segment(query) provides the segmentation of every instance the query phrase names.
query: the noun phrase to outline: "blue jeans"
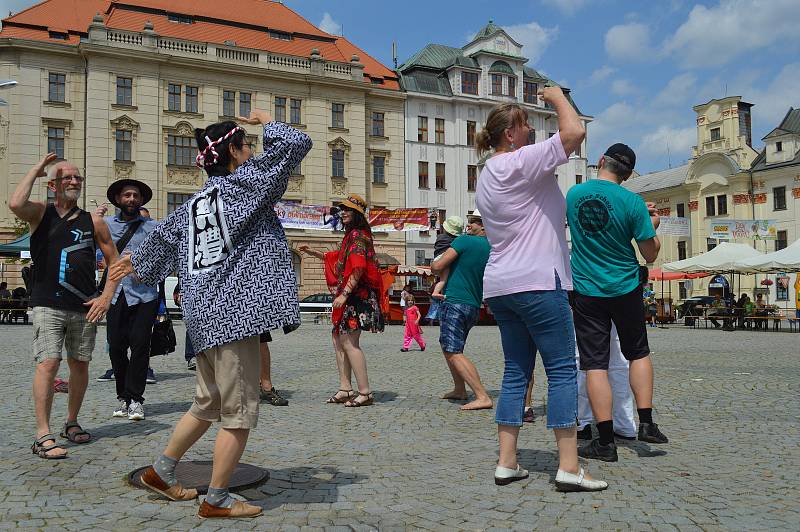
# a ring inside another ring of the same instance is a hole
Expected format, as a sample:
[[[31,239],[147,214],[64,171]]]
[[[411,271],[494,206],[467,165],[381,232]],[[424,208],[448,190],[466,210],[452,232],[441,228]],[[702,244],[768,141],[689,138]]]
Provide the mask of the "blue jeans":
[[[501,390],[496,409],[496,424],[521,427],[524,408],[524,398],[533,372],[537,350],[541,355],[548,381],[547,428],[567,428],[576,426],[577,402],[577,372],[575,360],[575,343],[572,318],[566,291],[562,290],[558,281],[556,290],[531,291],[490,298],[486,300],[499,326],[505,359],[505,366]]]
[[[185,359],[187,362],[196,356],[189,334],[187,329],[185,337]]]

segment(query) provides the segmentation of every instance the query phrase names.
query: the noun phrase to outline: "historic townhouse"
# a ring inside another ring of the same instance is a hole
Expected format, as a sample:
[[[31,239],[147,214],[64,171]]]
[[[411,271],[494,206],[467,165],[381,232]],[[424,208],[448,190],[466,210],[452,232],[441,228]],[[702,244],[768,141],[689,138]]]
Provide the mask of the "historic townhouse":
[[[709,251],[720,241],[709,237],[711,223],[715,220],[740,219],[776,220],[777,239],[757,242],[757,249],[766,252],[782,249],[800,237],[800,113],[800,109],[790,109],[780,124],[762,139],[765,145],[760,152],[753,149],[751,135],[751,104],[745,102],[737,95],[695,106],[697,129],[697,144],[692,150],[692,157],[686,165],[637,177],[628,181],[625,186],[657,204],[661,215],[684,217],[690,220],[691,235],[687,237],[662,236],[662,250],[656,266]],[[795,274],[742,276],[742,289],[751,293],[757,288],[769,292],[769,302],[790,303]],[[672,282],[673,299],[708,293],[708,278],[685,283]],[[789,277],[788,293],[779,279]],[[767,289],[760,284],[766,277],[772,282]],[[753,240],[741,240],[736,242],[752,244]]]
[[[431,43],[410,57],[399,69],[401,85],[407,93],[406,108],[406,201],[409,207],[426,207],[432,210],[439,226],[449,214],[463,217],[475,208],[474,198],[480,162],[475,149],[475,135],[483,126],[490,110],[499,103],[517,102],[528,111],[530,124],[534,127],[534,141],[539,142],[554,134],[558,129],[556,115],[537,98],[537,90],[545,83],[555,83],[524,64],[528,61],[521,46],[502,29],[490,21],[463,49]],[[425,264],[432,258],[435,232],[408,233],[406,261],[410,264]],[[569,162],[558,168],[558,179],[563,191],[588,177],[584,143],[580,150],[571,155]],[[581,115],[587,123],[591,117]]]
[[[350,191],[363,195],[371,205],[393,208],[404,206],[403,139],[404,97],[395,74],[344,38],[325,33],[277,1],[237,0],[234,9],[222,2],[193,2],[186,0],[48,0],[4,20],[0,38],[0,78],[16,79],[20,85],[4,94],[11,105],[0,109],[0,186],[6,199],[26,170],[49,150],[77,162],[87,177],[83,206],[89,210],[105,200],[106,188],[113,180],[131,176],[148,183],[156,193],[149,207],[156,218],[163,217],[185,201],[204,183],[205,174],[195,166],[194,128],[247,113],[252,107],[266,108],[278,119],[306,131],[314,140],[314,148],[292,176],[285,199],[311,204],[330,205]],[[295,257],[303,295],[325,290],[320,264]],[[331,250],[341,235],[291,229],[287,233],[293,248],[304,243]],[[378,251],[403,260],[405,247],[403,234],[378,234],[376,240]],[[13,218],[4,199],[0,209],[0,229],[9,241]],[[34,198],[46,199],[44,179],[34,192]],[[258,130],[247,126],[253,142],[261,143]]]

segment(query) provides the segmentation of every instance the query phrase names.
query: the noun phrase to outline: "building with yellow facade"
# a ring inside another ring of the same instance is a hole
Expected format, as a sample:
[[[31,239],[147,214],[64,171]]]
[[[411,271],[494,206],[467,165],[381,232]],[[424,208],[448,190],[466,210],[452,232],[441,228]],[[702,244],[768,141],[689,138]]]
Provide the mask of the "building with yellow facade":
[[[781,249],[800,238],[800,109],[789,109],[783,120],[763,139],[764,147],[758,151],[752,147],[751,110],[753,106],[736,95],[695,106],[697,130],[697,143],[687,164],[674,168],[634,177],[624,186],[657,204],[659,215],[688,218],[690,227],[690,236],[661,236],[662,249],[655,267],[659,267],[664,263],[691,257],[713,249],[721,240],[710,237],[712,223],[728,220],[775,220],[775,240],[732,240],[753,245],[760,251],[769,252]],[[737,275],[735,292],[764,292],[772,303],[794,309],[792,287],[796,274],[741,275],[741,291]],[[674,299],[683,299],[692,295],[708,294],[710,278],[680,282],[664,283],[664,292],[671,290]],[[660,283],[655,284],[656,291],[661,292]]]
[[[235,10],[224,3],[181,0],[47,0],[4,20],[0,38],[0,77],[18,80],[18,87],[3,93],[10,106],[0,108],[0,238],[11,241],[14,219],[6,200],[26,171],[50,150],[76,163],[87,176],[81,206],[89,210],[104,202],[109,183],[128,176],[148,183],[155,192],[149,208],[154,218],[162,218],[188,199],[205,181],[205,174],[195,166],[194,129],[260,108],[310,134],[315,146],[291,178],[285,199],[310,204],[331,205],[352,191],[365,197],[370,205],[392,208],[404,207],[403,132],[404,96],[394,73],[341,36],[325,33],[279,2],[237,0]],[[302,296],[324,290],[324,280],[319,262],[294,254]],[[286,230],[293,250],[304,243],[322,249],[335,249],[342,235],[319,231]],[[376,251],[402,260],[406,252],[403,233],[376,234]],[[44,179],[35,188],[32,199],[48,199]],[[247,125],[253,143],[262,142],[256,128]],[[10,284],[20,284],[16,272],[5,270]]]

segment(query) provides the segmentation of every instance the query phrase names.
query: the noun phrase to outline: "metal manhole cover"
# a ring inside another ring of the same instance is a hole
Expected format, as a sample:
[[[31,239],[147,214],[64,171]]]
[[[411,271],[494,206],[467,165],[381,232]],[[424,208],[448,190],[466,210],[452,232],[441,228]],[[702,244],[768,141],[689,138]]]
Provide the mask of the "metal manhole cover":
[[[196,488],[202,495],[207,492],[212,470],[212,461],[181,461],[176,468],[176,478],[186,488]],[[265,469],[240,462],[231,476],[229,487],[231,491],[241,490],[260,485],[266,482],[269,478],[269,472]],[[128,482],[137,488],[146,489],[141,482],[141,475],[149,466],[145,466],[132,471],[128,476]]]

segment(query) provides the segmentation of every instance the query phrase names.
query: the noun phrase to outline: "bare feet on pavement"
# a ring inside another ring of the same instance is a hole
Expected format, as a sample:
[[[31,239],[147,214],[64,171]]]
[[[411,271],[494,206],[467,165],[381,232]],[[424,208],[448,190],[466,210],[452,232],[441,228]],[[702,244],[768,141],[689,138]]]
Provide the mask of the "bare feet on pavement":
[[[467,400],[468,397],[466,391],[458,391],[454,390],[447,393],[440,398],[447,400]]]
[[[482,398],[476,399],[462,406],[461,410],[465,411],[470,410],[475,410],[488,409],[492,408],[493,404],[491,399],[487,397],[488,398]]]

